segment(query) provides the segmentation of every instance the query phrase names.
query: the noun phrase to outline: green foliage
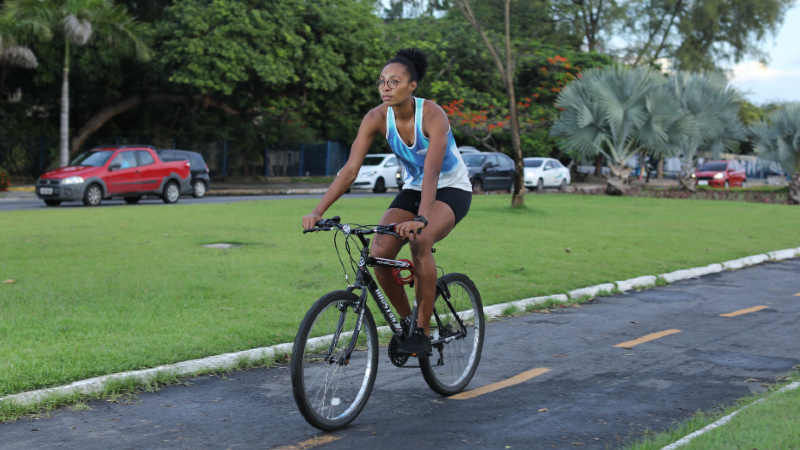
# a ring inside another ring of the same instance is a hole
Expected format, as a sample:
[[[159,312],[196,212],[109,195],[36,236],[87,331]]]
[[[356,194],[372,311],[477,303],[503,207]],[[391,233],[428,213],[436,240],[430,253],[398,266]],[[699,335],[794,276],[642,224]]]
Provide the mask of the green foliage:
[[[164,20],[159,24],[157,35],[161,42],[159,62],[171,83],[183,91],[221,97],[231,104],[244,119],[260,116],[283,126],[289,118],[283,114],[292,110],[302,111],[306,121],[319,125],[323,115],[328,120],[326,137],[340,134],[340,126],[365,112],[362,98],[367,88],[374,92],[370,84],[386,56],[385,45],[379,34],[378,20],[368,3],[344,0],[331,0],[310,3],[298,0],[265,3],[255,0],[187,0],[166,8]],[[353,137],[356,126],[348,122],[343,128]]]
[[[754,138],[756,149],[760,158],[777,162],[788,172],[792,174],[800,174],[800,103],[792,103],[770,113],[764,121],[760,121],[750,127],[750,131]]]
[[[686,119],[696,122],[696,133],[692,135],[677,133],[671,140],[681,153],[685,174],[688,176],[694,168],[698,151],[710,151],[716,158],[724,151],[733,148],[737,142],[746,138],[738,113],[741,102],[741,95],[736,89],[729,85],[727,77],[719,73],[696,73],[678,72],[670,76],[665,86],[677,99],[686,115]]]
[[[564,110],[552,128],[551,135],[563,138],[559,143],[565,151],[585,157],[592,157],[600,153],[604,155],[616,166],[623,166],[631,156],[645,149],[656,155],[669,156],[677,152],[674,142],[674,136],[680,134],[694,135],[697,127],[685,114],[678,101],[668,90],[658,88],[667,81],[658,73],[650,69],[613,66],[603,69],[594,69],[583,72],[582,77],[568,86],[560,95],[556,105]]]

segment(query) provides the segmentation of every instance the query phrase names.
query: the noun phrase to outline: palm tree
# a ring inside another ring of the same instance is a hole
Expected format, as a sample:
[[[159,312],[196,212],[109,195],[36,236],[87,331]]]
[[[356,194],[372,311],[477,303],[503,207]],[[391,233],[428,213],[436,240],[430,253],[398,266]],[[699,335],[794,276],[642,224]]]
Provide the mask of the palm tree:
[[[749,130],[754,137],[754,141],[759,158],[770,161],[778,162],[792,177],[788,189],[789,201],[794,204],[800,204],[800,103],[790,103],[779,109],[770,113],[766,120],[751,126]]]
[[[734,88],[729,86],[727,77],[718,73],[694,73],[678,72],[670,77],[664,87],[675,95],[684,111],[693,117],[697,125],[697,134],[693,136],[683,134],[675,137],[675,144],[681,153],[682,172],[680,178],[681,188],[695,192],[695,185],[691,177],[700,151],[710,151],[717,159],[723,151],[732,147],[738,142],[746,138],[744,129],[738,117],[738,111],[741,99],[740,93]]]
[[[123,5],[115,5],[111,0],[7,0],[3,6],[3,19],[13,21],[16,25],[16,32],[22,39],[47,41],[55,34],[62,35],[65,43],[61,106],[59,163],[61,167],[68,165],[69,151],[69,81],[70,45],[81,47],[86,45],[96,36],[101,37],[100,42],[117,47],[121,51],[127,54],[134,54],[139,60],[150,60],[151,52],[144,40],[147,30],[147,26],[136,21]]]
[[[610,173],[607,177],[607,193],[611,195],[624,195],[628,190],[628,178],[632,169],[626,166],[630,157],[645,150],[656,156],[671,156],[677,152],[674,142],[677,135],[696,132],[694,122],[682,109],[674,95],[666,89],[659,89],[665,82],[665,77],[649,68],[633,68],[622,66],[612,66],[601,69],[592,69],[583,73],[581,78],[571,83],[559,96],[556,105],[564,111],[551,129],[551,134],[563,138],[559,144],[565,151],[587,158],[602,154],[609,162]]]
[[[26,46],[17,45],[16,39],[13,34],[14,28],[10,21],[0,18],[0,95],[3,95],[5,91],[5,83],[8,71],[8,67],[16,67],[28,69],[34,69],[38,67],[38,61],[34,53]]]

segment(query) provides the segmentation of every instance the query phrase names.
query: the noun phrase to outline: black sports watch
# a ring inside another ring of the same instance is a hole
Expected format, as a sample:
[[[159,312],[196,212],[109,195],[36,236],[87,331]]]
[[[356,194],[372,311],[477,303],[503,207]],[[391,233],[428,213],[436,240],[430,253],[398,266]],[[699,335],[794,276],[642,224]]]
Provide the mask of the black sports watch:
[[[414,221],[422,222],[423,223],[426,228],[428,224],[428,222],[425,217],[421,215],[417,215],[413,220]]]

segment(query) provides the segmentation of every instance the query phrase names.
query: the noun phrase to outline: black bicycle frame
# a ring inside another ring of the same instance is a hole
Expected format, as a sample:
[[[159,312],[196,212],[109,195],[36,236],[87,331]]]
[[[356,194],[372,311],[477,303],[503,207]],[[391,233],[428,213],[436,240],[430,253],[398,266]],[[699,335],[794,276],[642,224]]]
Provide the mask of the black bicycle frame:
[[[362,246],[358,263],[355,283],[347,287],[347,292],[361,291],[358,303],[353,309],[358,316],[348,348],[343,359],[337,362],[341,364],[348,364],[351,355],[355,347],[363,320],[364,311],[367,301],[367,291],[371,294],[387,322],[396,336],[402,337],[403,329],[379,288],[375,280],[369,272],[367,266],[373,266],[407,269],[411,269],[412,265],[405,261],[377,258],[369,256],[369,249],[370,239],[357,232],[353,232],[361,240]],[[465,325],[450,301],[450,293],[443,279],[437,279],[437,292],[441,295],[459,326],[459,332],[455,335],[432,342],[432,346],[437,346],[454,339],[467,336],[467,331]],[[437,312],[434,307],[433,314],[438,327],[442,328],[442,323]],[[338,334],[333,338],[329,353],[330,356],[338,342]],[[337,329],[341,331],[345,315],[341,314]],[[412,314],[414,325],[416,321],[416,302]]]

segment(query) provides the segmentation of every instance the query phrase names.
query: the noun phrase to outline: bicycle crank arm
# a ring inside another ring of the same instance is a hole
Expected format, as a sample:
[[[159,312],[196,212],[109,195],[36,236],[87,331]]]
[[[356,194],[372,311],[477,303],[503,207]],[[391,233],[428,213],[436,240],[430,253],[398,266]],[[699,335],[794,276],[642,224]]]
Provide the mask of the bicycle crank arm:
[[[431,342],[431,345],[434,346],[448,343],[456,339],[458,339],[466,337],[466,333],[462,331],[459,331],[454,334],[443,339],[439,339]]]

